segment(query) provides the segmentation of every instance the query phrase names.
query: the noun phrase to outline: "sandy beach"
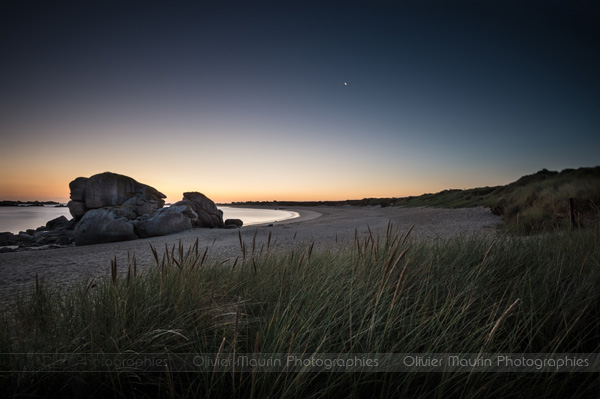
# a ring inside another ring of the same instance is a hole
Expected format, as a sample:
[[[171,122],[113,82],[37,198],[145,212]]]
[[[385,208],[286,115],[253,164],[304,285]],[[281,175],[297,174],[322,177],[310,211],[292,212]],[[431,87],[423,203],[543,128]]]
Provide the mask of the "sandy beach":
[[[355,231],[362,235],[370,229],[375,234],[385,234],[389,220],[402,232],[407,231],[414,225],[411,236],[416,239],[442,239],[460,235],[493,234],[500,219],[485,208],[447,209],[430,208],[335,207],[310,207],[284,208],[300,213],[298,218],[277,222],[272,225],[258,225],[243,227],[239,229],[196,229],[172,235],[132,241],[48,250],[30,251],[0,254],[0,301],[7,304],[17,291],[34,289],[36,273],[42,282],[61,288],[92,278],[99,279],[109,276],[111,260],[116,258],[120,272],[126,271],[129,256],[135,254],[139,272],[154,263],[150,245],[155,246],[161,255],[166,246],[170,248],[180,242],[187,248],[198,239],[200,251],[208,248],[208,258],[233,259],[240,254],[239,231],[249,247],[255,235],[257,250],[267,243],[268,236],[271,231],[271,244],[278,248],[288,248],[314,242],[316,248],[337,243],[341,244],[354,239]]]

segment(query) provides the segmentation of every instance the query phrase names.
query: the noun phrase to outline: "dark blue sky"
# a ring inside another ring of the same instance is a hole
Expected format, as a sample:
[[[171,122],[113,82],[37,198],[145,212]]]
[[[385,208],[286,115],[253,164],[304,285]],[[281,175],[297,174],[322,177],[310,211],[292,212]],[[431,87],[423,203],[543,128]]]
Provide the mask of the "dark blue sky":
[[[21,178],[59,198],[71,178],[111,170],[180,194],[190,182],[221,200],[269,199],[336,199],[417,194],[444,189],[503,184],[543,168],[556,169],[600,164],[600,50],[600,7],[592,2],[485,1],[382,1],[164,2],[59,1],[41,2],[5,1],[0,5],[2,62],[0,66],[0,133],[2,137],[0,191],[5,197],[25,192],[9,165],[27,161]],[[40,168],[48,175],[39,181]]]

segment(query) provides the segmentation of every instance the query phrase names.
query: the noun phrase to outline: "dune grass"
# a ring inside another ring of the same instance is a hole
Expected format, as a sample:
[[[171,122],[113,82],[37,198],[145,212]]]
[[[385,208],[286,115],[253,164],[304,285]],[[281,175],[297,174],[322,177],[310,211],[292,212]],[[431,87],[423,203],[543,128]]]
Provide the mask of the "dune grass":
[[[543,170],[531,175],[524,176],[516,181],[504,186],[488,187],[460,190],[446,190],[439,193],[383,201],[382,205],[393,206],[423,206],[456,208],[480,206],[489,207],[495,213],[502,216],[505,229],[516,234],[528,234],[552,231],[557,229],[566,230],[576,227],[594,225],[600,220],[600,167],[592,168],[567,169],[560,172]],[[574,224],[571,223],[569,198],[573,199]],[[370,204],[375,205],[378,200],[371,200]]]
[[[314,354],[337,353],[600,353],[600,241],[597,230],[553,233],[531,237],[506,236],[482,238],[466,237],[428,243],[418,242],[390,227],[386,235],[357,237],[354,243],[316,250],[313,244],[279,252],[267,246],[258,251],[240,237],[241,251],[234,259],[212,259],[196,246],[154,250],[156,263],[150,271],[138,276],[133,259],[129,266],[114,264],[111,280],[83,283],[60,293],[39,282],[0,315],[0,384],[6,396],[186,397],[395,397],[399,396],[440,397],[598,397],[600,383],[596,374],[538,373],[368,373],[289,372],[269,373],[212,372],[213,368],[199,368],[196,372],[176,373],[166,369],[153,373],[122,367],[105,368],[90,364],[73,366],[68,360],[82,354],[181,353],[293,353]],[[66,361],[49,363],[39,359],[39,353],[60,354]]]

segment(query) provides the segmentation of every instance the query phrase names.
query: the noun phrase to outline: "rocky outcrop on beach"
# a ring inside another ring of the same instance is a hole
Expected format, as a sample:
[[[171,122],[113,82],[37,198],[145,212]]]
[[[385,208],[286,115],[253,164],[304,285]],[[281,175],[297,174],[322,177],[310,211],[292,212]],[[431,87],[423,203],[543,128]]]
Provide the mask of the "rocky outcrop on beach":
[[[214,202],[204,195],[198,192],[187,192],[183,194],[183,199],[172,206],[189,206],[197,215],[197,219],[194,223],[194,226],[199,227],[206,227],[210,228],[219,227],[224,227],[223,216],[223,212],[217,208]]]
[[[144,222],[152,218],[155,213],[164,206],[165,195],[149,185],[143,184],[130,177],[109,172],[105,172],[89,177],[78,177],[69,184],[71,200],[68,205],[70,212],[77,222],[74,229],[74,241],[76,245],[84,245],[131,240],[147,236],[145,233],[140,234],[137,229],[139,223]],[[189,226],[182,223],[180,227],[184,229]]]
[[[163,208],[165,195],[149,185],[140,183],[129,177],[107,172],[87,178],[81,177],[70,182],[71,200],[69,207],[72,215],[77,221],[74,234],[75,245],[85,245],[128,240],[172,234],[197,227],[224,227],[223,215],[212,200],[199,192],[185,192],[182,200],[167,208]]]
[[[61,216],[47,222],[45,226],[37,229],[33,234],[33,242],[41,246],[48,245],[64,246],[73,243],[73,230],[74,222],[70,221],[64,216]]]
[[[45,226],[42,226],[36,229],[28,229],[27,231],[16,234],[8,232],[0,233],[0,252],[11,252],[18,249],[37,248],[58,248],[74,244],[74,232],[75,220],[68,220],[64,215],[47,222]]]
[[[69,220],[63,216],[48,222],[46,226],[18,234],[0,233],[0,246],[18,246],[22,248],[47,245],[62,246],[74,244],[78,246],[131,240],[142,238],[167,235],[191,229],[195,227],[214,228],[224,227],[223,214],[209,198],[198,192],[187,192],[183,194],[183,199],[168,208],[164,208],[166,196],[151,186],[141,183],[130,177],[109,172],[105,172],[89,177],[78,177],[69,183],[70,193],[70,201],[68,207],[73,219]]]
[[[69,185],[71,192],[70,196],[71,200],[68,205],[70,211],[73,217],[78,220],[83,217],[88,210],[109,207],[123,207],[121,214],[133,218],[153,213],[164,206],[165,195],[152,187],[138,182],[130,177],[109,172],[105,172],[88,178],[80,177],[72,181]]]

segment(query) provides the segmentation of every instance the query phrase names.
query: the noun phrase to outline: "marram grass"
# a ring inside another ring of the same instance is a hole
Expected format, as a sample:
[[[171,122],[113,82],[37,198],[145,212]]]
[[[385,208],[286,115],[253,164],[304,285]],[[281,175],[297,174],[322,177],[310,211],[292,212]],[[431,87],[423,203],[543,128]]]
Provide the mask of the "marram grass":
[[[416,242],[390,228],[385,236],[356,237],[354,243],[322,249],[309,245],[284,251],[240,241],[240,251],[230,259],[212,259],[197,246],[154,250],[156,264],[149,272],[138,274],[134,259],[130,265],[112,265],[113,276],[105,281],[85,282],[65,292],[56,292],[39,282],[1,315],[0,342],[1,385],[6,396],[191,397],[408,397],[548,397],[563,396],[598,397],[600,386],[596,374],[422,373],[246,373],[201,371],[186,373],[148,373],[127,369],[68,368],[69,363],[35,368],[37,354],[135,353],[307,353],[591,353],[600,352],[600,239],[594,231],[548,234],[532,237],[461,238],[427,243]]]

